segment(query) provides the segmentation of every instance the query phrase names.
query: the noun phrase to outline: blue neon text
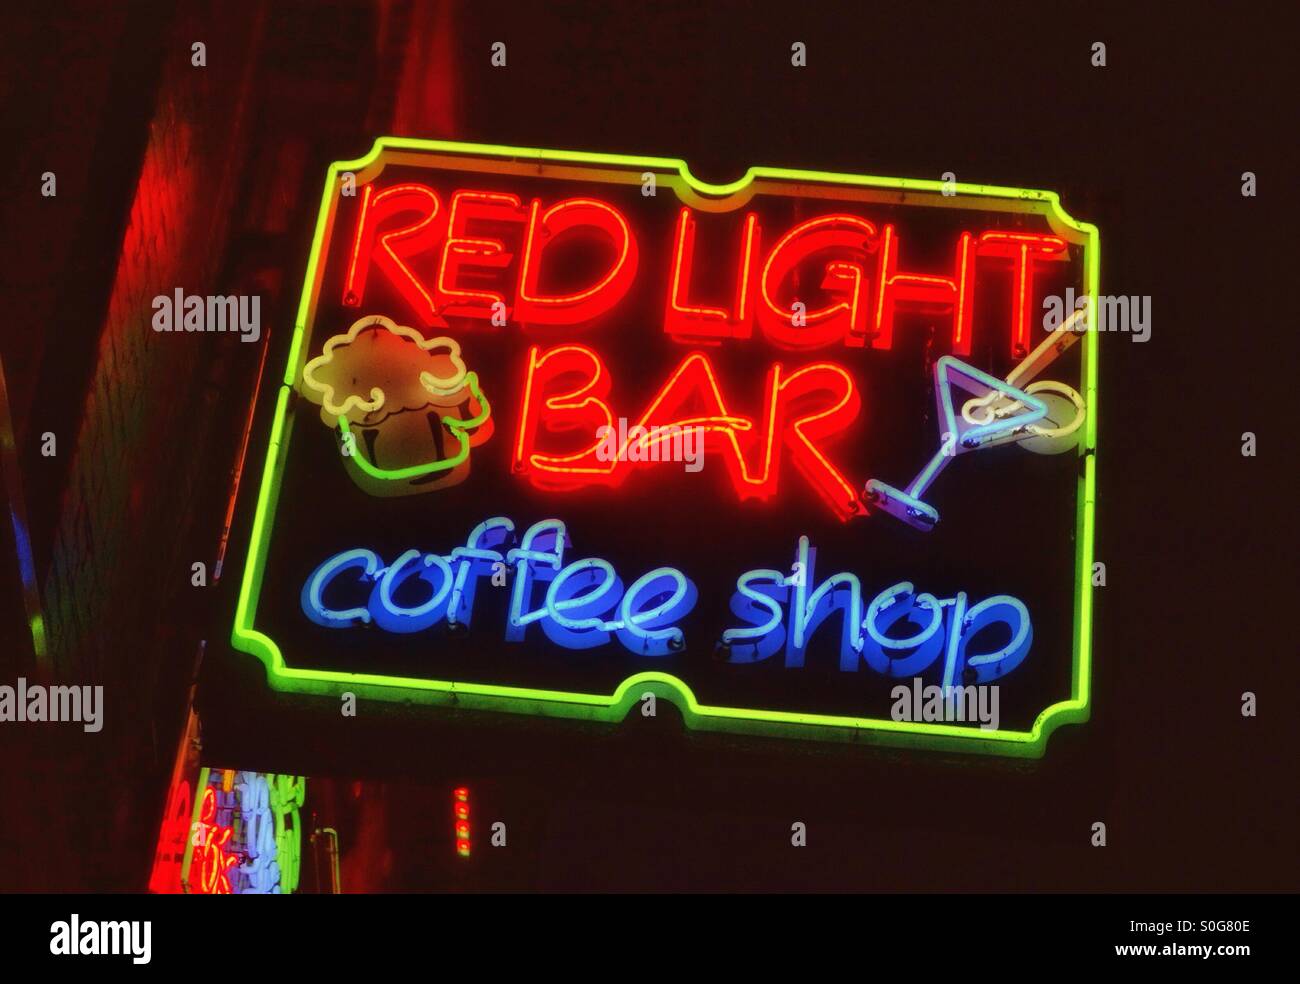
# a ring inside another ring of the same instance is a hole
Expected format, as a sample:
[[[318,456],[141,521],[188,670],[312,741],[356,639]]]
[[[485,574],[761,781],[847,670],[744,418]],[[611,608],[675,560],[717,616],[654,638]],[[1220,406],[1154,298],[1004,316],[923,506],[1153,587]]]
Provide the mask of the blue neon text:
[[[785,649],[785,667],[803,667],[809,639],[833,613],[841,613],[839,659],[841,671],[854,672],[864,663],[876,672],[893,677],[915,677],[940,665],[943,686],[987,683],[1011,672],[1023,661],[1033,641],[1032,625],[1026,605],[1010,595],[995,595],[973,605],[964,591],[949,599],[915,591],[912,582],[899,582],[879,592],[864,610],[861,581],[852,573],[838,573],[817,585],[815,577],[816,551],[805,536],[800,538],[792,575],[769,569],[752,570],[740,576],[729,607],[741,624],[722,633],[730,663],[751,663],[765,660]]]
[[[444,622],[450,627],[471,626],[479,582],[509,569],[511,589],[505,639],[522,642],[533,625],[553,643],[574,650],[604,645],[615,638],[633,654],[661,656],[684,647],[684,635],[677,623],[694,608],[698,595],[695,585],[680,571],[666,566],[653,569],[626,586],[609,561],[593,558],[564,563],[569,541],[564,522],[552,519],[535,523],[517,538],[512,520],[497,516],[478,524],[461,545],[445,556],[408,549],[386,566],[378,554],[364,547],[341,552],[322,562],[308,578],[301,592],[302,611],[316,624],[329,628],[347,628],[371,623],[390,633],[414,633]]]

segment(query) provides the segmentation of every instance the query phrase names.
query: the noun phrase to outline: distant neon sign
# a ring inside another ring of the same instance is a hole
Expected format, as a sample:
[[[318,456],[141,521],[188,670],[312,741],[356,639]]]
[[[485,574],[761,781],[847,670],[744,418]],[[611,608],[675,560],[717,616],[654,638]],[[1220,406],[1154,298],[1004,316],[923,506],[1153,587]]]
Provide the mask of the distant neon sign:
[[[1089,705],[1097,335],[1081,317],[1047,330],[1036,313],[1054,290],[1097,295],[1098,231],[1069,217],[1051,192],[757,168],[729,186],[699,183],[679,161],[385,138],[367,157],[331,167],[268,445],[232,637],[235,648],[261,657],[274,687],[325,694],[352,692],[470,707],[618,721],[645,691],[672,699],[692,727],[1035,755],[1058,724],[1086,720]],[[887,719],[886,688],[845,691],[844,680],[925,676],[943,686],[1015,679],[1000,729]],[[1039,509],[1028,515],[977,509],[1004,479],[1034,487]],[[698,434],[706,468],[670,468],[668,436]],[[1043,547],[1067,552],[1074,590],[1036,563]],[[331,522],[306,525],[312,510],[285,509],[286,486],[298,502],[327,498]],[[1017,526],[1003,548],[984,543],[990,522]],[[818,677],[792,692],[772,666]],[[364,659],[348,656],[359,638],[387,640]],[[817,548],[826,552],[835,575],[816,581]],[[575,662],[561,654],[588,651],[601,660]],[[384,512],[366,503],[400,495]]]
[[[197,894],[291,894],[297,890],[301,863],[301,813],[306,791],[306,781],[303,777],[204,768],[200,771],[198,800],[195,804],[187,848],[181,871],[181,884]]]
[[[453,826],[457,855],[464,858],[470,857],[472,852],[472,843],[471,836],[472,830],[469,797],[469,789],[465,787],[457,787],[453,792]]]

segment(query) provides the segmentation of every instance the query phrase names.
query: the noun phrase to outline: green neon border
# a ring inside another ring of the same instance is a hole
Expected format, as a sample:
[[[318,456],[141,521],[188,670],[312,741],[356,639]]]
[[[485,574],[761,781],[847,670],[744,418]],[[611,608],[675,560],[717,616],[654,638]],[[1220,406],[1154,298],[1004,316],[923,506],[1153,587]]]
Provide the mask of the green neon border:
[[[752,166],[741,180],[719,186],[696,180],[683,160],[383,137],[361,159],[333,163],[327,173],[285,373],[279,388],[230,641],[236,650],[257,656],[265,665],[270,686],[276,690],[333,696],[348,692],[369,698],[617,723],[647,691],[676,705],[689,729],[841,741],[1033,758],[1042,757],[1048,737],[1062,724],[1086,722],[1091,702],[1092,567],[1095,519],[1098,341],[1095,324],[1086,334],[1080,361],[1088,415],[1079,452],[1084,461],[1076,498],[1076,594],[1071,698],[1052,704],[1039,713],[1031,731],[985,730],[942,724],[700,705],[684,680],[662,672],[642,672],[623,680],[612,696],[288,667],[276,642],[253,626],[290,436],[288,400],[298,372],[323,267],[321,249],[333,223],[339,175],[375,167],[387,150],[401,158],[402,152],[460,154],[536,164],[539,175],[549,166],[559,169],[568,164],[628,169],[627,181],[647,170],[663,176],[679,195],[712,203],[742,193],[758,179],[877,188],[896,191],[899,203],[970,207],[970,197],[1000,200],[1001,210],[1041,213],[1055,229],[1068,229],[1083,237],[1086,290],[1096,311],[1099,280],[1099,232],[1094,225],[1076,221],[1063,210],[1055,192]],[[956,197],[933,200],[947,188]]]
[[[193,888],[189,878],[194,856],[194,834],[197,826],[200,822],[203,792],[208,786],[211,771],[209,767],[200,767],[198,781],[193,798],[190,825],[186,832],[186,845],[183,855],[180,876],[180,884],[183,894],[192,894]]]

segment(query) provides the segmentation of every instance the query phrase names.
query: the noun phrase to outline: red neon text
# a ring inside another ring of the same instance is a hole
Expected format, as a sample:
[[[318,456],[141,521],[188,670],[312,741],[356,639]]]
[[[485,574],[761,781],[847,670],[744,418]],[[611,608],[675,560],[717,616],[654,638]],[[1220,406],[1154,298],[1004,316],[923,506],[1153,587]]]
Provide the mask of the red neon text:
[[[921,271],[900,262],[900,234],[893,225],[838,211],[803,220],[781,234],[767,236],[755,212],[745,212],[723,261],[730,285],[727,299],[697,300],[702,256],[714,253],[695,247],[709,216],[681,206],[664,251],[668,261],[662,328],[685,345],[751,338],[756,320],[765,338],[784,349],[807,351],[834,345],[892,349],[900,310],[940,315],[952,320],[947,350],[958,355],[971,354],[977,274],[991,262],[1011,265],[1010,354],[1019,359],[1032,347],[1035,271],[1040,263],[1068,260],[1066,241],[1053,235],[1009,231],[959,232],[949,268]],[[462,189],[444,197],[426,185],[405,182],[380,190],[364,186],[343,285],[343,303],[361,307],[373,268],[379,272],[427,326],[444,328],[448,316],[505,325],[503,318],[529,326],[582,326],[610,312],[627,294],[638,274],[639,248],[635,231],[619,209],[595,197],[572,197],[548,205],[507,193]],[[548,258],[557,245],[580,237],[603,242],[609,257],[606,266],[591,275],[588,283],[556,293],[542,287],[558,263]],[[803,299],[809,286],[825,297],[814,308]]]
[[[778,362],[767,372],[760,414],[755,418],[730,408],[708,355],[693,351],[676,367],[637,419],[637,425],[648,433],[698,427],[704,432],[705,449],[721,455],[739,499],[768,499],[777,493],[783,457],[787,455],[805,479],[843,520],[864,510],[854,490],[862,484],[851,482],[830,457],[826,447],[857,418],[861,401],[851,374],[834,363],[818,362],[791,372]],[[627,454],[626,440],[616,456],[599,456],[600,439],[594,436],[618,418],[610,402],[613,380],[601,357],[587,345],[567,344],[544,350],[534,345],[528,352],[519,422],[513,449],[513,469],[541,488],[565,490],[597,484],[620,485],[632,470],[654,466]]]
[[[447,316],[491,321],[499,314],[527,325],[583,324],[607,312],[622,299],[635,278],[638,260],[637,241],[625,217],[615,207],[593,198],[569,198],[544,209],[537,198],[526,206],[516,195],[472,190],[456,190],[445,209],[436,191],[422,184],[401,184],[375,193],[371,185],[364,188],[344,284],[343,303],[355,307],[363,305],[370,268],[376,267],[427,326],[445,327]],[[603,240],[613,249],[611,265],[588,286],[563,294],[545,294],[541,287],[549,248],[580,234]],[[517,228],[522,251],[512,283],[507,283],[507,269],[517,262],[516,254],[499,235],[482,229],[512,225]]]

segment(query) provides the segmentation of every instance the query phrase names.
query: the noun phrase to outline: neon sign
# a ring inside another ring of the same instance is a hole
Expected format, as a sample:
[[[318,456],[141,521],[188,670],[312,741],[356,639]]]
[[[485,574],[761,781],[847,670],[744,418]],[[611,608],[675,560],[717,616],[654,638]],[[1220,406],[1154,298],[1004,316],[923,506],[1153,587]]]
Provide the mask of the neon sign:
[[[340,432],[350,475],[359,486],[374,495],[414,494],[439,481],[444,488],[468,477],[470,448],[483,443],[492,434],[491,407],[480,388],[477,375],[466,368],[458,342],[446,335],[429,339],[380,315],[359,319],[346,332],[327,340],[322,353],[303,368],[303,393],[321,408],[321,421]],[[364,448],[356,441],[354,431],[363,438]]]
[[[553,644],[566,649],[592,649],[617,638],[628,651],[644,656],[664,656],[687,645],[680,621],[696,606],[697,588],[681,571],[664,566],[648,572],[627,587],[609,562],[599,559],[564,560],[569,538],[564,522],[546,519],[529,527],[513,547],[515,524],[507,517],[494,517],[473,529],[466,545],[442,555],[409,549],[387,565],[371,550],[353,548],[325,560],[309,577],[302,591],[303,613],[316,624],[332,628],[374,627],[400,634],[472,624],[476,582],[508,564],[515,567],[503,641],[520,643],[535,624]],[[964,591],[946,599],[915,592],[910,581],[884,588],[865,608],[861,581],[851,573],[839,573],[814,587],[815,551],[805,536],[799,542],[792,575],[768,568],[740,574],[729,608],[745,625],[722,632],[726,660],[749,664],[786,649],[786,667],[803,667],[809,637],[835,612],[843,618],[839,669],[854,673],[862,663],[887,676],[920,676],[943,654],[941,686],[951,687],[967,676],[982,684],[1007,674],[1022,662],[1032,642],[1032,624],[1025,604],[1005,594],[972,603]],[[988,652],[971,652],[974,640],[993,623],[1007,627],[1009,642]],[[405,584],[424,581],[413,604],[395,600]],[[923,623],[921,630],[900,638],[889,633],[907,621]]]
[[[181,891],[180,875],[191,833],[192,795],[190,780],[178,775],[173,778],[173,783],[169,790],[148,890],[157,893],[177,893]]]
[[[496,517],[476,526],[465,545],[444,556],[408,549],[386,567],[373,550],[347,550],[324,561],[307,580],[301,596],[305,616],[321,626],[340,628],[372,623],[392,633],[415,633],[440,622],[449,626],[471,626],[477,581],[508,564],[516,568],[504,639],[519,642],[534,623],[558,646],[582,650],[610,642],[612,634],[630,651],[644,655],[660,655],[683,646],[683,633],[674,623],[694,607],[697,591],[680,570],[662,566],[644,574],[626,588],[609,561],[591,558],[564,563],[569,541],[564,522],[547,520],[531,525],[512,549],[506,549],[515,528],[510,518]],[[324,596],[347,571],[358,572],[352,581],[362,589],[346,608],[329,606]],[[398,603],[395,595],[412,580],[425,581],[424,596],[414,605]]]
[[[198,800],[195,806],[185,858],[181,867],[181,884],[197,894],[291,894],[298,889],[301,853],[301,826],[300,811],[305,799],[306,781],[303,777],[205,768],[200,771]]]
[[[331,167],[271,427],[232,635],[235,649],[260,657],[273,687],[617,722],[645,692],[673,701],[691,727],[1037,756],[1056,726],[1088,718],[1098,336],[1082,315],[1049,330],[1038,313],[1065,290],[1096,296],[1098,231],[1067,216],[1053,193],[933,182],[756,168],[729,186],[699,183],[679,161],[384,138],[367,157]],[[888,718],[890,680],[911,676],[944,686],[1000,681],[1003,725],[993,729]],[[684,432],[698,438],[701,468],[677,464]]]
[[[468,787],[457,787],[453,792],[453,825],[457,855],[464,858],[470,857],[472,852],[469,792]]]

